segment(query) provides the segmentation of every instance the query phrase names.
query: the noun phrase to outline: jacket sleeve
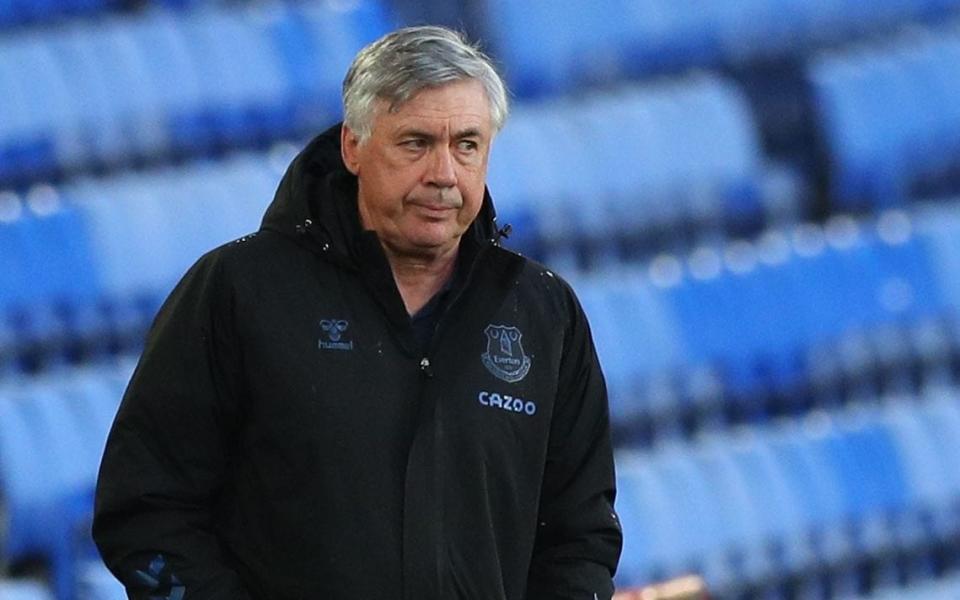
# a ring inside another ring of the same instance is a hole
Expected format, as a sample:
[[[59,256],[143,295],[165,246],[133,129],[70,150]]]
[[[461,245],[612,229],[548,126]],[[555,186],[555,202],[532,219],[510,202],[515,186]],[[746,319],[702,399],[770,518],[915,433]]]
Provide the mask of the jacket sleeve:
[[[165,303],[151,329],[143,355],[127,389],[108,438],[98,480],[93,527],[93,537],[109,570],[125,585],[130,599],[166,598],[172,600],[247,600],[252,598],[229,565],[215,533],[216,503],[224,489],[238,417],[239,352],[233,336],[230,295],[225,293],[220,263],[213,254],[205,256],[189,271]]]
[[[542,483],[538,532],[528,578],[526,600],[558,600],[562,599],[609,600],[613,593],[612,578],[618,562],[622,544],[622,536],[619,520],[614,510],[615,482],[606,388],[585,316],[569,288],[567,292],[574,316],[571,327],[567,331],[559,378],[559,391],[552,422],[544,479]]]

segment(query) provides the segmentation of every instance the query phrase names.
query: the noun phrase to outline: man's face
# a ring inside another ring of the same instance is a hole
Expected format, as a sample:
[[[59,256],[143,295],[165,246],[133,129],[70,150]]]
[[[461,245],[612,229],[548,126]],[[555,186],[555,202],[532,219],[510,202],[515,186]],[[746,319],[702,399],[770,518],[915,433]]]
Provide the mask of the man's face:
[[[488,157],[493,134],[489,104],[481,83],[474,80],[465,80],[421,91],[392,113],[384,102],[377,106],[371,136],[361,145],[355,134],[344,126],[342,136],[342,153],[347,168],[359,178],[358,200],[360,213],[364,227],[375,231],[384,245],[397,254],[415,256],[436,256],[454,248],[462,235],[476,217],[482,205]]]

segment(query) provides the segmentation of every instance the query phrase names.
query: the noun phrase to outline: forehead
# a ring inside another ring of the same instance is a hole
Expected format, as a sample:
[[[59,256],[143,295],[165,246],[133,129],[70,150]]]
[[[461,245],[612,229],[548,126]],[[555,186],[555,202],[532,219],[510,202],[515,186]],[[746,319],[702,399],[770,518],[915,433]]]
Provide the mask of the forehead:
[[[491,109],[489,100],[482,84],[476,80],[465,80],[422,89],[406,101],[390,108],[386,101],[381,100],[375,118],[375,129],[383,128],[390,132],[408,127],[443,128],[452,126],[478,128],[487,133],[491,126]]]

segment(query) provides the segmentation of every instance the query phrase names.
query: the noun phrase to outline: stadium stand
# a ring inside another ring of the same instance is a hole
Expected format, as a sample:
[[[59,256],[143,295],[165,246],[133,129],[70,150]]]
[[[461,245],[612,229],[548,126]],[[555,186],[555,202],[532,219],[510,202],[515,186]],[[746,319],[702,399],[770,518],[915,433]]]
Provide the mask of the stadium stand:
[[[960,203],[957,0],[825,0],[526,2],[424,3],[395,12],[388,2],[169,0],[137,4],[112,0],[0,0],[0,597],[4,600],[112,600],[126,595],[97,559],[88,535],[92,489],[103,442],[149,323],[170,287],[201,253],[255,230],[283,169],[305,138],[338,118],[340,77],[357,48],[398,24],[395,13],[462,23],[487,39],[518,100],[491,157],[489,184],[503,222],[514,225],[507,245],[543,261],[572,282],[589,316],[610,391],[620,490],[617,505],[627,536],[617,584],[625,591],[691,573],[704,577],[713,599],[953,599],[960,595]]]
[[[214,8],[181,13],[157,11],[96,21],[72,23],[62,28],[11,34],[0,38],[0,84],[6,92],[0,100],[0,184],[14,185],[41,177],[121,167],[164,158],[202,156],[227,147],[250,145],[324,125],[338,118],[340,80],[356,50],[389,29],[389,19],[375,2],[354,2],[348,10],[330,3],[311,5],[253,5],[243,10]]]

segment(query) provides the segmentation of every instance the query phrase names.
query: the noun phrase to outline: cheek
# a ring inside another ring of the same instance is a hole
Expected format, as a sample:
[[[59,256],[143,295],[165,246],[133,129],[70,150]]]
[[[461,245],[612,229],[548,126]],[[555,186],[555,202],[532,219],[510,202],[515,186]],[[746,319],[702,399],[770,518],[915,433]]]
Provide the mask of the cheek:
[[[460,212],[459,221],[464,224],[468,224],[474,220],[481,209],[484,195],[484,186],[480,185],[477,189],[464,190],[463,195],[463,208]]]

